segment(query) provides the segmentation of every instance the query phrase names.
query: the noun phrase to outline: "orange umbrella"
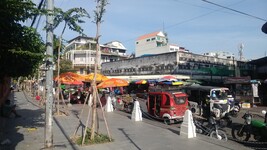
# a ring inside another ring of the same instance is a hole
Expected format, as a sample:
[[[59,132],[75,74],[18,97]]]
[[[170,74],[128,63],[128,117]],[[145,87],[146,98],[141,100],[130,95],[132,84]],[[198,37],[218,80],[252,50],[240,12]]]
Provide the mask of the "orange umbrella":
[[[64,84],[75,85],[82,85],[84,83],[81,81],[66,81],[68,82],[64,82]]]
[[[59,76],[54,79],[56,81],[60,81],[61,83],[68,84],[78,84],[79,81],[79,84],[82,84],[83,78],[81,75],[71,72],[65,72],[67,73],[63,73],[59,75]]]
[[[96,76],[96,82],[100,82],[104,81],[108,79],[107,77],[101,74],[97,73]],[[87,82],[91,82],[94,78],[94,73],[90,73],[90,74],[84,76],[84,77],[85,80],[83,81]]]
[[[98,88],[104,88],[113,87],[117,87],[128,86],[129,84],[129,82],[127,80],[115,78],[111,78],[109,79],[104,81],[97,85]]]

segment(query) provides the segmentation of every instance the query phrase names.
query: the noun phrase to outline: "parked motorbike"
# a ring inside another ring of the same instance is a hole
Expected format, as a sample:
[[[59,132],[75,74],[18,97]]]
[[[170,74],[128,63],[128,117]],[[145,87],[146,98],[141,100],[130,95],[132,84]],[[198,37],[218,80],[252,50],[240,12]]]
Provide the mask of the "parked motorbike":
[[[132,102],[126,103],[124,103],[124,111],[128,113],[132,113],[134,106],[134,102],[136,101],[135,97]]]
[[[265,110],[262,111],[262,112],[265,116],[265,117],[264,121],[253,119],[251,113],[247,112],[244,114],[242,118],[245,120],[243,125],[238,125],[233,127],[232,130],[232,136],[235,140],[236,139],[244,141],[248,141],[253,135],[254,140],[262,142],[262,141],[266,142],[267,140],[267,124],[266,122],[267,118],[267,114]]]
[[[241,108],[238,101],[235,100],[232,95],[228,95],[228,103],[230,107],[230,108],[229,112],[232,117],[237,117],[239,112]]]
[[[230,106],[227,104],[214,104],[213,111],[213,112],[215,116],[216,119],[217,117],[219,121],[221,126],[230,126],[232,123],[232,118],[229,112],[229,110]]]
[[[227,141],[228,139],[225,131],[222,130],[217,123],[214,116],[211,116],[209,119],[208,124],[205,124],[205,122],[197,121],[199,120],[194,119],[194,123],[196,127],[196,132],[202,134],[209,136],[214,139],[223,141]]]

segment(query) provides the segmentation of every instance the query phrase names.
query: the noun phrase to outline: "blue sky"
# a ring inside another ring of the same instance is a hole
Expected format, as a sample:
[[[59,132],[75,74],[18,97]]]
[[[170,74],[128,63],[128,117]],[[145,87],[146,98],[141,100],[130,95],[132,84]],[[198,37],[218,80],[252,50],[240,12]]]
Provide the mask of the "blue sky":
[[[120,41],[127,49],[128,54],[134,52],[135,46],[135,41],[139,36],[156,31],[160,31],[164,30],[168,34],[169,42],[184,47],[194,53],[201,54],[212,51],[224,51],[232,53],[238,58],[238,48],[241,43],[244,45],[243,52],[245,59],[256,59],[266,56],[267,52],[267,34],[262,33],[261,28],[265,21],[234,12],[199,0],[108,0],[109,4],[107,5],[100,31],[101,36],[100,41],[101,44],[115,40]],[[211,2],[231,8],[260,18],[267,20],[267,0],[208,0]],[[93,11],[96,5],[95,0],[55,0],[55,6],[66,10],[75,7],[82,7],[86,9],[92,17],[89,19],[85,19],[86,23],[82,24],[85,34],[91,37],[95,36],[96,27],[93,22]],[[63,38],[69,40],[77,36],[79,34],[67,29]],[[63,27],[60,27],[54,31],[58,36]],[[40,31],[41,35],[45,38],[45,31]],[[40,24],[40,29],[45,23],[44,19]],[[39,2],[39,0],[34,1]]]

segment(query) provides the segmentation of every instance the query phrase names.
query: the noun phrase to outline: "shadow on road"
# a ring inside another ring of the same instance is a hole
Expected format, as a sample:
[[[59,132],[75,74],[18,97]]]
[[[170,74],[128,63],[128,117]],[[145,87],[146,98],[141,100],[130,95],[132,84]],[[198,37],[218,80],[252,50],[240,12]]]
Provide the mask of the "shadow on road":
[[[30,134],[35,134],[35,132],[41,132],[37,130],[44,127],[44,117],[42,116],[43,112],[39,110],[20,109],[16,111],[23,117],[19,118],[13,118],[15,117],[7,118],[1,118],[1,129],[0,131],[2,136],[0,138],[1,143],[0,145],[0,149],[8,150],[12,150],[17,148],[16,147],[20,142],[24,140],[24,135],[25,133]]]

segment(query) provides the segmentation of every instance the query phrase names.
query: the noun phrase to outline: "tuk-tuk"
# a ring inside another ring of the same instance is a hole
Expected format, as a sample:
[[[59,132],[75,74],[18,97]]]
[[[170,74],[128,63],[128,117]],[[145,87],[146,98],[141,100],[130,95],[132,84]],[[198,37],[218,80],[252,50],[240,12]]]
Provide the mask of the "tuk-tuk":
[[[229,96],[228,94],[230,93],[228,88],[224,87],[205,86],[199,85],[189,85],[191,86],[187,86],[181,87],[181,90],[187,94],[188,94],[189,98],[189,106],[191,111],[196,114],[200,116],[207,117],[209,117],[211,112],[215,114],[216,118],[222,118],[228,115],[228,114],[230,110],[230,106],[228,102]]]
[[[159,119],[163,120],[165,124],[169,124],[182,121],[186,110],[188,109],[188,95],[180,91],[174,90],[167,90],[155,88],[156,89],[150,89],[148,93],[147,104],[147,109],[149,114]]]

